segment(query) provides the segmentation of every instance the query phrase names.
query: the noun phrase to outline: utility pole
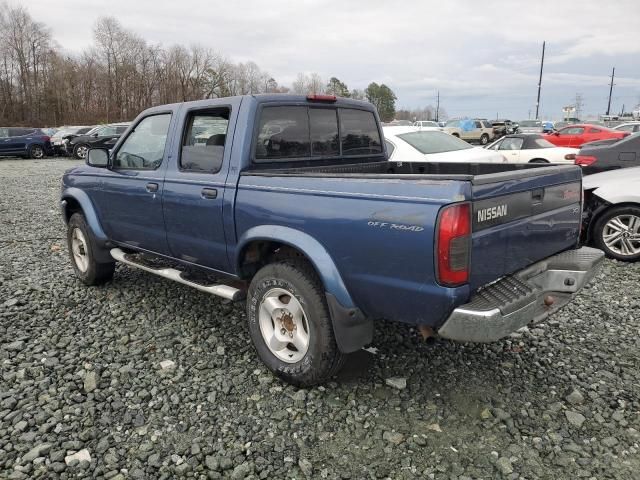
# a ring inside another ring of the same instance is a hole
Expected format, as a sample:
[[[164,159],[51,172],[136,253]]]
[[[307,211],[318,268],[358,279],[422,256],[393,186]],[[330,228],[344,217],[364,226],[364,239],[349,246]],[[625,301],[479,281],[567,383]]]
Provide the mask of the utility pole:
[[[435,121],[438,122],[439,120],[439,99],[440,101],[439,89],[437,92],[437,100],[435,116]]]
[[[583,104],[582,95],[581,93],[577,93],[575,97],[575,114],[576,118],[580,119],[582,111]]]
[[[541,86],[543,69],[544,61],[545,49],[546,41],[543,41],[542,52],[541,62],[537,96],[535,121],[539,119],[539,106],[540,102]]]
[[[608,105],[606,113],[607,116],[610,115],[611,102],[613,85],[614,85],[615,67],[613,67],[611,78],[610,89],[608,101]]]

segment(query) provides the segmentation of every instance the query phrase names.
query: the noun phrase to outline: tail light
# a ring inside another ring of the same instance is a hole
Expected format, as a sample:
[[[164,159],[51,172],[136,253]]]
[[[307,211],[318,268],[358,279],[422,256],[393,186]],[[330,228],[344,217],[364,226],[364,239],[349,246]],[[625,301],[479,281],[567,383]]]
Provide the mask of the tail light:
[[[572,153],[565,155],[564,158],[566,160],[575,160],[576,158],[576,154]]]
[[[597,160],[596,156],[582,155],[578,154],[575,158],[574,164],[578,165],[583,166],[588,166],[596,162]]]
[[[451,287],[461,285],[468,282],[469,277],[471,222],[470,207],[468,203],[450,205],[441,210],[437,226],[437,260],[437,281],[442,285]]]
[[[335,102],[338,98],[334,95],[315,94],[311,94],[306,96],[308,101],[329,102]]]

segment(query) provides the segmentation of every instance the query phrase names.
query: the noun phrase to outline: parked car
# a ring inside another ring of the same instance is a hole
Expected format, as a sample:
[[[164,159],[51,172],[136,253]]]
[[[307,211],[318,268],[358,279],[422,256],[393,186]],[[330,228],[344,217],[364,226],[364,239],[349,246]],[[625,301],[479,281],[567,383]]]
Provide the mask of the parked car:
[[[544,127],[542,121],[538,120],[522,120],[518,122],[518,133],[532,133],[539,134],[543,133]]]
[[[383,129],[389,161],[426,162],[506,162],[505,157],[495,152],[490,152],[480,147],[475,147],[455,136],[439,131],[427,130],[416,127],[385,127]]]
[[[494,137],[499,138],[504,136],[510,134],[516,133],[518,129],[518,124],[516,124],[510,120],[506,119],[498,119],[491,122],[494,132]]]
[[[54,149],[54,153],[59,154],[66,154],[67,152],[66,144],[71,138],[88,133],[93,127],[87,126],[63,126],[58,129],[55,134],[51,136],[51,142]]]
[[[488,144],[494,137],[494,131],[490,122],[483,119],[465,119],[461,120],[449,120],[443,130],[447,133],[469,142],[478,142],[483,145]]]
[[[494,142],[485,148],[491,150],[497,151],[505,157],[508,162],[523,163],[574,163],[578,149],[563,147],[557,147],[549,142],[540,135],[534,134],[517,134],[513,135],[508,135]]]
[[[433,121],[417,121],[413,123],[413,126],[419,127],[424,130],[429,130],[440,131],[444,130],[442,128],[437,122]]]
[[[40,159],[53,153],[53,149],[50,141],[50,137],[39,129],[33,128],[9,127],[0,127],[0,156],[20,156],[26,158]]]
[[[588,176],[584,180],[584,213],[583,236],[586,243],[594,245],[604,251],[607,256],[624,261],[640,261],[640,187],[640,167],[634,167],[623,170],[610,171]]]
[[[246,299],[247,327],[257,355],[272,372],[289,383],[304,386],[320,383],[333,376],[344,362],[346,353],[359,350],[372,340],[374,318],[407,322],[451,340],[485,342],[496,340],[533,321],[540,321],[563,306],[593,277],[604,253],[587,247],[576,250],[581,222],[581,170],[573,165],[547,167],[527,164],[388,162],[375,107],[366,102],[325,95],[251,95],[160,106],[143,111],[112,149],[92,148],[86,162],[66,172],[62,179],[61,202],[72,266],[79,280],[90,286],[112,279],[116,261],[230,300]],[[195,145],[194,130],[213,119],[227,121],[226,135],[214,134],[206,144]],[[273,125],[289,125],[273,135]]]
[[[81,159],[85,159],[89,149],[96,147],[112,147],[121,135],[125,132],[130,123],[115,123],[111,124],[97,126],[85,134],[76,136],[70,139],[66,146],[67,154],[72,155],[76,158]]]
[[[640,135],[628,135],[627,131],[627,137],[620,140],[613,140],[589,143],[585,145],[581,148],[576,156],[575,163],[582,167],[584,176],[609,170],[640,166]]]
[[[627,122],[629,123],[624,123],[616,126],[612,128],[615,130],[625,131],[631,133],[636,133],[640,132],[640,122]]]
[[[568,126],[549,134],[544,135],[545,139],[557,146],[579,148],[583,145],[589,142],[608,139],[620,139],[629,135],[630,132],[618,131],[604,127],[587,124],[576,124]]]

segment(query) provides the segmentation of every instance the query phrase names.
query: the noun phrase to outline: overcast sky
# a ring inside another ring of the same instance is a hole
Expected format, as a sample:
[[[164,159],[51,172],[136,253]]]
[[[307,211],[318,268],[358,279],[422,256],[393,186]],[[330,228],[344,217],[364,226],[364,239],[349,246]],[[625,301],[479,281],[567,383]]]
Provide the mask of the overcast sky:
[[[30,0],[24,3],[35,18],[49,25],[57,42],[67,50],[80,51],[91,43],[93,25],[99,16],[113,15],[126,27],[151,42],[165,45],[198,43],[213,48],[234,61],[253,60],[281,84],[290,85],[298,72],[317,72],[325,78],[336,76],[352,88],[364,89],[369,82],[386,83],[398,95],[397,107],[413,108],[435,103],[436,90],[440,90],[441,104],[451,116],[507,117],[517,120],[534,114],[542,40],[548,42],[540,110],[544,118],[560,119],[563,105],[573,104],[576,93],[582,94],[585,114],[605,113],[611,69],[616,66],[612,111],[630,110],[640,102],[640,0],[521,1],[461,0],[420,1],[338,0],[201,1],[121,0]]]

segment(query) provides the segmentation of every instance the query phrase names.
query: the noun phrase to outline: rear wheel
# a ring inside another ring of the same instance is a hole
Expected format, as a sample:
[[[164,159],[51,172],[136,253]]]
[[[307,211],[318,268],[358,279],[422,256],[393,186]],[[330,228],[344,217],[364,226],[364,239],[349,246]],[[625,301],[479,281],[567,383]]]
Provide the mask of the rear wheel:
[[[595,245],[606,253],[609,257],[624,261],[636,261],[640,260],[640,207],[631,205],[612,208],[599,217],[595,224],[593,233]]]
[[[343,364],[344,356],[338,349],[335,339],[329,311],[323,289],[315,272],[307,262],[301,259],[289,259],[270,264],[264,267],[255,275],[248,290],[247,307],[247,316],[249,332],[257,353],[264,364],[281,379],[296,386],[306,387],[324,382],[335,374]]]
[[[480,138],[480,142],[482,145],[486,145],[488,144],[490,139],[488,134],[482,134]]]
[[[533,159],[528,163],[535,163],[540,164],[545,163],[549,163],[549,161],[545,159],[539,158],[535,158],[537,159]]]
[[[40,159],[44,158],[45,154],[44,148],[40,145],[32,145],[29,151],[29,158],[36,159]]]
[[[89,148],[89,146],[85,144],[79,144],[74,147],[73,154],[73,156],[78,159],[84,160],[87,156]]]
[[[67,241],[70,258],[77,277],[86,285],[98,285],[104,283],[112,278],[115,270],[115,262],[101,263],[97,262],[95,258],[95,241],[83,215],[79,213],[75,213],[71,217],[68,223],[67,232]]]

